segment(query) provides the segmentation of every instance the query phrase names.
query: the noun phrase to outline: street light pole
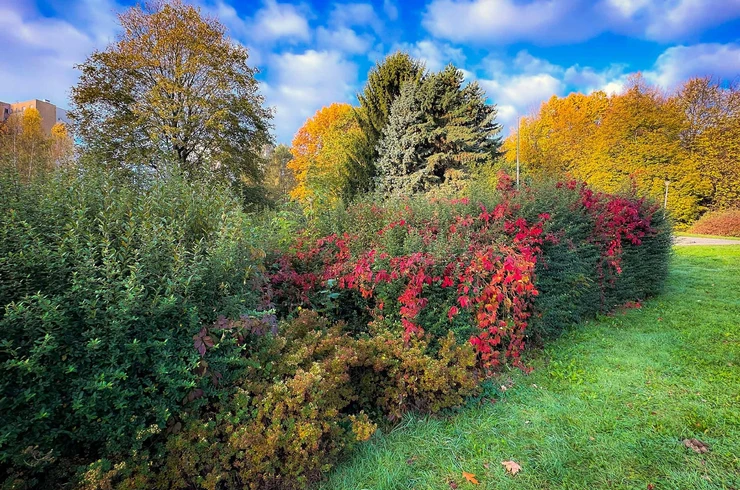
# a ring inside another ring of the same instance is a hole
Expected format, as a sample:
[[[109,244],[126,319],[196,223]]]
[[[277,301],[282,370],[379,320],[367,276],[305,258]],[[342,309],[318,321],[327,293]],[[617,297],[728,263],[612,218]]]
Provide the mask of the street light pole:
[[[520,121],[521,117],[518,115],[517,124],[517,141],[516,164],[516,184],[517,190],[519,190],[520,180],[520,159],[519,155],[520,151]]]
[[[667,179],[665,179],[665,185],[664,204],[664,209],[667,209],[668,193],[670,181]]]

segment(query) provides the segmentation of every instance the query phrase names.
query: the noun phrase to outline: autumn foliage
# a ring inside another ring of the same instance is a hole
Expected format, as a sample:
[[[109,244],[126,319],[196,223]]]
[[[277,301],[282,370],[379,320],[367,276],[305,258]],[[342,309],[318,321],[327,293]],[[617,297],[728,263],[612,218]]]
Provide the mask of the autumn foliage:
[[[725,236],[736,237],[740,237],[740,210],[736,209],[722,211],[712,212],[706,214],[696,222],[692,226],[689,230],[690,232],[700,234]]]
[[[658,201],[662,200],[668,180],[668,207],[674,219],[681,223],[690,223],[708,209],[736,206],[740,184],[737,162],[740,158],[740,147],[737,143],[740,126],[740,93],[734,85],[727,86],[709,78],[690,79],[675,93],[667,94],[647,83],[644,78],[637,76],[630,79],[624,92],[612,95],[598,91],[588,95],[576,93],[563,97],[554,96],[542,105],[537,113],[523,119],[520,131],[520,158],[525,172],[532,176],[567,174],[587,182],[596,189],[608,192],[615,192],[634,184],[640,194],[649,196]],[[506,159],[510,164],[516,160],[517,134],[512,134],[505,142]]]

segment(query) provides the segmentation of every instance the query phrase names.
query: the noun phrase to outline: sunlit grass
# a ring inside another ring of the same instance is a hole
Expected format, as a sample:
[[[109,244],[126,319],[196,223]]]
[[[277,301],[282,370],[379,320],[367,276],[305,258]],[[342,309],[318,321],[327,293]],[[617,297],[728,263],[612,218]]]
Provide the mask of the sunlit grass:
[[[534,356],[535,371],[528,376],[518,371],[507,372],[497,384],[513,384],[504,392],[496,388],[496,403],[486,402],[461,410],[457,415],[436,419],[411,417],[389,434],[378,435],[354,452],[350,459],[333,472],[323,489],[447,489],[453,480],[458,488],[534,489],[653,488],[657,489],[740,488],[740,247],[677,247],[666,293],[636,309],[627,310],[577,326]],[[697,438],[711,446],[710,453],[699,455],[681,445],[684,438]],[[523,467],[517,476],[507,475],[500,462],[513,459]],[[474,473],[481,484],[475,487],[463,479],[462,471]]]

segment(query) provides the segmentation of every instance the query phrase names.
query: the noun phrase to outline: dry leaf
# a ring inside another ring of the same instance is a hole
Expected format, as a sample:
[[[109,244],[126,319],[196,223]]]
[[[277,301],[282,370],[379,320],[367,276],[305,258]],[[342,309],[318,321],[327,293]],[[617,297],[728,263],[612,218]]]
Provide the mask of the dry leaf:
[[[483,467],[486,469],[489,469],[490,468],[490,464],[488,463],[483,463]]]
[[[512,475],[516,475],[521,469],[520,465],[513,461],[503,461],[501,464],[505,467],[507,472],[511,473]]]
[[[413,465],[416,461],[416,457],[414,456],[407,460],[407,464],[409,465]]]
[[[458,486],[456,482],[454,481],[450,481],[449,483],[449,487],[454,490],[458,489]]]
[[[474,474],[462,471],[462,476],[469,482],[475,485],[479,485],[479,481],[476,479]]]
[[[689,439],[683,439],[683,443],[685,447],[691,449],[697,453],[701,454],[705,453],[709,451],[709,447],[703,442],[693,438]]]

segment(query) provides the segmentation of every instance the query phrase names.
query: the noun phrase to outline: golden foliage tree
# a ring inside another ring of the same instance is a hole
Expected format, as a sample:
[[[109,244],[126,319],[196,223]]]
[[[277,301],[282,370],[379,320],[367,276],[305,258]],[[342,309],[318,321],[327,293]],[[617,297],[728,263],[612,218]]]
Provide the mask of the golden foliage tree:
[[[631,77],[623,93],[609,96],[602,92],[555,97],[542,104],[537,114],[523,119],[520,131],[520,159],[526,172],[534,176],[566,173],[605,191],[614,191],[634,184],[638,192],[662,201],[667,180],[669,184],[668,206],[676,220],[689,223],[708,207],[727,207],[737,202],[740,184],[738,133],[740,129],[738,93],[734,87],[724,87],[708,79],[691,79],[676,94],[666,94],[648,84],[642,76]],[[504,142],[505,160],[512,163],[516,158],[516,132]]]
[[[261,149],[270,141],[269,130],[270,111],[264,107],[253,68],[248,65],[248,51],[228,37],[224,26],[215,19],[203,15],[198,8],[185,4],[180,0],[166,0],[133,7],[118,16],[122,32],[118,40],[102,51],[96,51],[79,67],[82,73],[78,85],[72,89],[73,110],[69,113],[86,148],[106,165],[145,168],[160,174],[166,171],[168,162],[175,162],[188,176],[217,175],[232,181],[249,183],[261,179]]]
[[[14,113],[0,127],[0,159],[5,167],[14,168],[20,177],[27,180],[47,172],[58,164],[54,144],[60,138],[46,134],[42,127],[42,118],[37,109],[31,107],[20,113]],[[73,143],[67,134],[65,141],[64,155],[65,161],[72,161]],[[60,152],[59,157],[63,157]]]
[[[331,204],[342,198],[352,194],[352,188],[358,164],[353,151],[362,135],[351,105],[335,103],[321,109],[300,128],[294,137],[290,151],[293,158],[287,165],[294,173],[297,184],[290,193],[292,198],[309,206]]]

